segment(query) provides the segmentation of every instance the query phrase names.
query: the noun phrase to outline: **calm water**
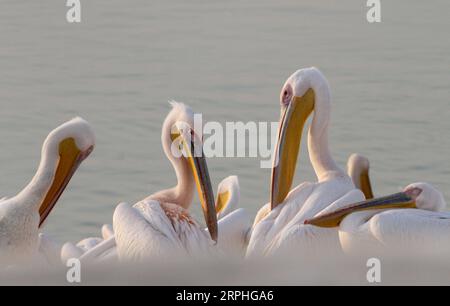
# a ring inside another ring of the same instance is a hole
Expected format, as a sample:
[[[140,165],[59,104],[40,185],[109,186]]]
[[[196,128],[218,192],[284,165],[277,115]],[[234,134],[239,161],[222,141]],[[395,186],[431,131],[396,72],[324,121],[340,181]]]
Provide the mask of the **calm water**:
[[[3,0],[0,5],[0,139],[2,148],[0,152],[0,195],[14,196],[29,180],[37,167],[42,141],[50,130],[77,114],[92,122],[98,140],[95,152],[81,167],[49,219],[46,230],[60,240],[76,240],[91,235],[97,235],[102,224],[110,221],[115,207],[121,201],[133,202],[174,183],[174,176],[160,146],[160,130],[163,119],[169,110],[167,100],[174,99],[188,103],[207,120],[228,121],[276,121],[279,115],[278,96],[282,82],[297,68],[316,65],[328,76],[334,95],[330,142],[335,159],[343,166],[351,152],[359,152],[371,158],[374,189],[377,194],[396,192],[402,186],[415,181],[428,181],[442,190],[450,202],[449,128],[450,76],[449,1],[382,1],[382,24],[368,24],[365,19],[365,0],[334,1],[231,1],[128,1],[110,0],[82,1],[82,23],[76,25],[65,22],[65,1],[50,0],[44,1]],[[269,170],[259,168],[259,159],[218,158],[208,160],[214,186],[227,175],[239,174],[242,190],[242,205],[254,213],[268,198]],[[315,178],[303,151],[302,164],[297,173],[296,182]]]

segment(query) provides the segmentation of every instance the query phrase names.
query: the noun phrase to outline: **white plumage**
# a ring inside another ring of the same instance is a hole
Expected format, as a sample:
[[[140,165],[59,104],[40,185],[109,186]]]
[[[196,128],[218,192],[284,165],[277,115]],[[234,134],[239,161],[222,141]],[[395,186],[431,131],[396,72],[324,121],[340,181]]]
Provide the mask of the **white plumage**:
[[[417,209],[398,209],[363,211],[353,213],[344,218],[339,227],[339,236],[342,247],[346,253],[367,253],[378,254],[388,252],[432,252],[436,254],[445,251],[450,251],[450,212],[442,212],[446,205],[445,200],[439,191],[427,183],[415,183],[406,187],[404,191],[417,188],[422,191],[415,201]]]
[[[142,261],[156,258],[161,259],[165,259],[184,254],[198,255],[203,254],[207,254],[214,251],[214,243],[210,238],[207,232],[203,230],[197,222],[191,217],[187,211],[178,205],[169,203],[160,203],[157,201],[147,200],[138,203],[133,206],[124,203],[119,205],[116,209],[114,214],[113,221],[119,258],[123,260]]]
[[[219,184],[218,193],[228,191],[231,193],[229,202],[227,202],[223,210],[218,217],[218,222],[219,234],[217,244],[222,253],[232,256],[242,256],[245,252],[248,241],[247,235],[251,225],[250,217],[245,209],[237,208],[239,201],[239,185],[237,177],[231,176],[226,178]],[[154,238],[155,234],[146,230],[140,229],[136,229],[130,225],[136,223],[153,223],[152,214],[158,213],[162,213],[159,203],[151,200],[146,203],[145,200],[134,208],[126,204],[120,204],[121,209],[116,211],[114,216],[118,219],[115,222],[116,226],[124,228],[119,231],[125,233],[123,248],[137,249],[144,254],[154,254],[146,248],[147,241]],[[61,258],[64,263],[71,258],[79,258],[85,262],[98,262],[117,261],[118,257],[117,248],[114,231],[111,225],[104,225],[102,228],[102,238],[98,237],[87,238],[82,240],[76,245],[67,242],[63,247],[61,253]],[[174,230],[164,227],[169,237],[174,237]],[[173,217],[176,212],[183,213],[179,206],[175,206],[171,215]],[[165,221],[167,226],[167,221],[176,221],[176,219],[166,218],[161,214],[160,218]],[[126,242],[131,234],[134,237],[140,237],[131,242]],[[159,228],[163,225],[159,223],[149,228]],[[196,225],[195,233],[199,227],[206,233],[208,229],[204,229],[198,225]],[[168,253],[173,249],[169,243],[166,249]],[[166,239],[157,234],[158,239]],[[126,254],[129,251],[121,251]],[[191,219],[191,222],[197,222]],[[143,255],[143,259],[147,258]]]

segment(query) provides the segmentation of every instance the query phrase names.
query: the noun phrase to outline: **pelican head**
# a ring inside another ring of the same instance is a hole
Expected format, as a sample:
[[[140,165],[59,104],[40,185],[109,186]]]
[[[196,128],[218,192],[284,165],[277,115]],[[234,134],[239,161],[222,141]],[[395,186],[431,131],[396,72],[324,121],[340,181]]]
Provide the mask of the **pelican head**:
[[[377,210],[414,208],[435,211],[441,211],[446,207],[446,203],[441,192],[436,189],[428,183],[414,183],[409,185],[401,192],[390,195],[361,202],[347,206],[334,212],[328,213],[306,221],[305,224],[310,224],[321,227],[335,227],[339,226],[343,219],[350,214],[361,211]]]
[[[411,184],[404,188],[404,193],[409,194],[411,198],[415,198],[415,206],[419,209],[434,211],[442,211],[446,208],[446,203],[442,193],[433,186],[427,183],[421,182]]]
[[[191,108],[182,103],[175,102],[171,102],[173,108],[166,118],[163,125],[162,132],[162,142],[164,151],[167,156],[174,166],[180,184],[189,187],[176,189],[175,193],[182,193],[182,195],[177,195],[178,199],[183,198],[176,203],[182,207],[188,209],[192,200],[192,193],[191,189],[186,181],[195,181],[206,223],[212,239],[217,241],[218,229],[214,197],[206,160],[202,148],[203,140],[202,142],[201,131],[196,130],[194,124],[194,113]],[[184,177],[183,173],[189,173],[188,177]]]
[[[236,209],[239,202],[240,196],[239,180],[237,176],[233,175],[226,178],[219,183],[217,194],[215,208],[216,206],[216,210],[219,220],[229,214]]]
[[[271,180],[271,194],[270,201],[272,209],[284,201],[291,188],[296,167],[297,159],[300,147],[303,129],[306,121],[315,108],[316,98],[317,94],[329,94],[329,89],[328,84],[325,78],[319,70],[313,67],[313,68],[300,69],[289,77],[282,88],[280,96],[281,112],[280,123],[278,133],[278,140],[276,148]]]
[[[373,193],[371,185],[369,173],[370,167],[370,163],[367,157],[354,153],[349,158],[347,164],[348,174],[351,178],[356,187],[361,190],[364,194],[366,199],[373,199]]]
[[[39,213],[40,217],[39,227],[43,224],[54,207],[59,198],[82,161],[86,159],[93,150],[95,143],[95,136],[88,122],[81,118],[75,118],[58,127],[49,134],[43,145],[41,156],[41,162],[37,173],[33,180],[21,194],[23,196],[35,196],[40,197]]]

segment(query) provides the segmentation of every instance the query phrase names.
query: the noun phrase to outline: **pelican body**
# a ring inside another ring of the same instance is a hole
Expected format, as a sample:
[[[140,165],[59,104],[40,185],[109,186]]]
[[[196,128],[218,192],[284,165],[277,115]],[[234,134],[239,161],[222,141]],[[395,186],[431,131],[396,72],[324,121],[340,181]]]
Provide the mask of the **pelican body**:
[[[242,257],[245,253],[246,247],[248,243],[248,233],[251,225],[249,216],[245,209],[238,207],[240,195],[238,176],[229,176],[223,180],[219,185],[216,200],[216,207],[218,222],[218,237],[217,246],[224,255],[231,256]],[[71,243],[66,243],[63,247],[61,253],[61,258],[64,263],[71,258],[80,258],[83,262],[94,263],[98,263],[117,262],[118,258],[117,247],[112,226],[108,225],[103,225],[101,232],[101,237],[94,237],[83,239],[75,245]],[[158,203],[148,203],[141,209],[146,210],[150,207],[158,209]],[[164,250],[173,250],[173,245],[169,244],[166,248],[161,248],[161,252]],[[130,222],[135,219],[140,221],[141,215],[130,217]],[[134,210],[128,210],[125,205],[125,214],[129,213],[134,214]],[[170,218],[176,216],[168,210],[166,215]],[[185,214],[186,218],[192,219],[191,222],[196,222],[190,216]],[[152,251],[147,257],[156,257]],[[174,210],[179,210],[179,207],[173,207]],[[181,254],[186,253],[183,248]],[[175,240],[174,245],[179,244]],[[125,221],[120,223],[128,224]],[[170,225],[166,228],[170,229]]]

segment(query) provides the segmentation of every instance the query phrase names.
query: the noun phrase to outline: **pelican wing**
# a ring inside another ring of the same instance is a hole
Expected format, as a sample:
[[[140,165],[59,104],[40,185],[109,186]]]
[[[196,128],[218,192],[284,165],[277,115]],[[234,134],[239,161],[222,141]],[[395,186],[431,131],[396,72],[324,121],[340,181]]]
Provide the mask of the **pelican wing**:
[[[350,177],[338,177],[330,180],[318,183],[303,183],[291,192],[283,203],[275,208],[264,218],[260,222],[255,224],[250,239],[249,246],[247,250],[247,256],[261,254],[266,255],[274,252],[280,249],[293,248],[300,250],[315,251],[325,245],[336,248],[340,250],[337,229],[324,229],[304,224],[305,220],[327,211],[335,209],[357,201],[365,200],[364,196],[360,190],[355,189]]]
[[[68,242],[64,244],[61,250],[61,260],[64,264],[65,263],[70,259],[76,258],[80,258],[84,253],[84,250],[81,248],[70,242]]]
[[[334,252],[340,252],[341,248],[338,236],[338,232],[336,228],[321,228],[310,225],[304,225],[305,217],[300,215],[295,217],[274,240],[270,246],[269,251],[274,251],[280,249],[286,249],[292,246],[298,245],[298,247],[305,251],[304,254],[318,254],[323,251]],[[333,211],[352,203],[360,201],[364,199],[364,194],[358,189],[352,189],[337,199],[316,215],[324,214],[329,211]]]
[[[61,246],[51,237],[43,233],[40,233],[38,237],[39,241],[39,253],[41,253],[49,264],[54,264],[59,263]]]
[[[266,204],[258,213],[253,226],[247,251],[247,255],[256,254],[265,254],[268,246],[283,229],[297,214],[314,189],[314,184],[308,182],[304,182],[292,191],[288,196],[283,204],[270,211],[270,203]]]
[[[175,256],[192,255],[201,254],[211,250],[214,243],[206,233],[200,228],[196,222],[184,215],[179,215],[177,209],[184,210],[177,205],[169,204],[169,207],[175,210],[167,213],[162,206],[168,204],[160,204],[158,201],[150,200],[140,202],[133,206],[123,203],[116,208],[113,219],[113,224],[116,240],[118,256],[120,260],[145,261],[151,258],[169,259]]]
[[[96,237],[91,237],[82,240],[76,244],[76,245],[70,242],[64,244],[61,250],[61,259],[64,263],[69,259],[73,258],[77,258],[79,259],[85,255],[86,253],[95,248],[100,244],[102,243],[103,239]]]
[[[417,209],[403,209],[401,210],[389,210],[380,213],[371,218],[368,222],[368,227],[375,238],[379,241],[382,246],[387,246],[390,248],[396,248],[400,250],[411,249],[421,252],[425,251],[436,252],[450,252],[450,212],[439,212]]]
[[[180,250],[182,247],[178,240],[171,224],[157,201],[146,201],[137,204],[133,207],[125,203],[119,204],[114,213],[113,220],[113,227],[115,232],[118,255],[120,260],[126,260],[141,261],[153,256],[162,257],[165,255],[173,254],[173,250]]]
[[[244,209],[240,208],[235,210],[219,220],[218,223],[219,232],[218,241],[218,246],[223,253],[231,255],[236,255],[240,256],[244,255],[248,242],[248,234],[250,230],[251,226],[251,220],[249,215]]]
[[[98,237],[92,237],[81,240],[80,242],[78,242],[76,246],[83,250],[85,252],[93,248],[103,241],[103,239]]]
[[[84,262],[89,262],[93,263],[96,262],[113,261],[117,259],[117,254],[114,233],[111,225],[103,225],[101,230],[102,238],[98,237],[93,237],[84,239],[79,242],[75,245],[71,243],[67,243],[62,247],[61,254],[61,260],[64,262],[71,258],[78,258]]]
[[[80,258],[84,262],[92,263],[101,262],[115,262],[118,258],[115,238],[116,237],[112,236],[107,239],[102,240],[95,246],[85,252]]]

